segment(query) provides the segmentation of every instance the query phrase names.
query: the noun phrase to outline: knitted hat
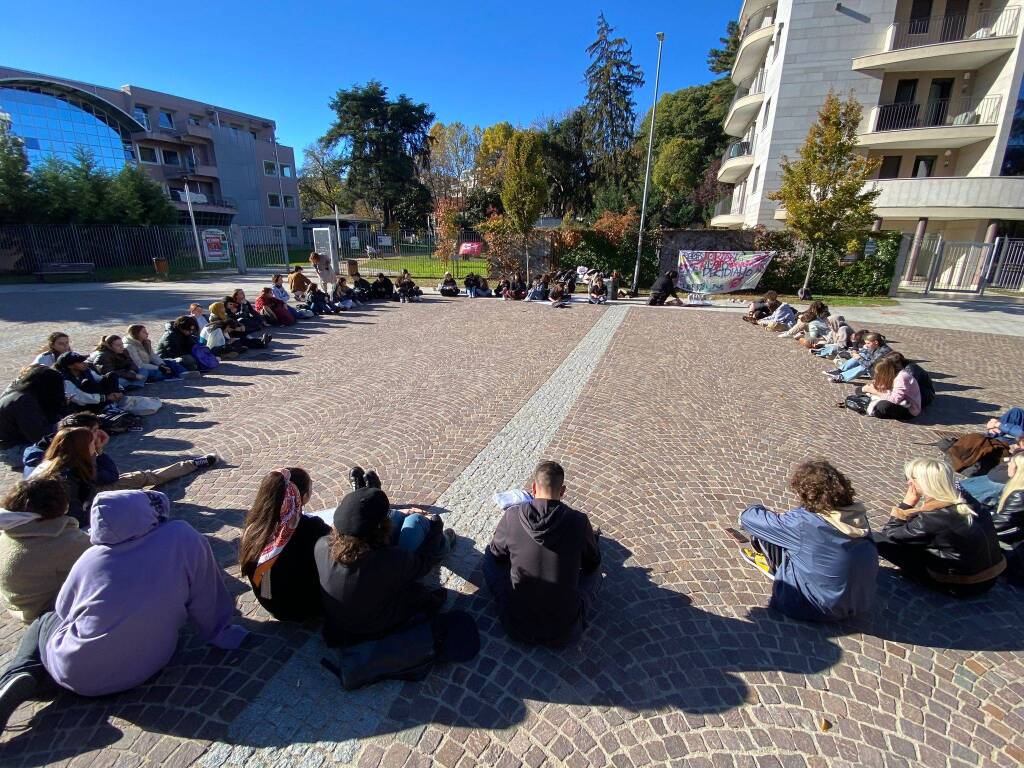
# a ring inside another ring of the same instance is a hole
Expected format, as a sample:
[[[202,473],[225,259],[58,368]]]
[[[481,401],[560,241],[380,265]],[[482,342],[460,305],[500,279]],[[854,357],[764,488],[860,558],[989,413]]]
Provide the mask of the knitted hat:
[[[367,487],[352,491],[343,498],[336,508],[333,519],[335,529],[339,534],[365,538],[372,534],[389,514],[390,502],[385,493],[378,488]]]

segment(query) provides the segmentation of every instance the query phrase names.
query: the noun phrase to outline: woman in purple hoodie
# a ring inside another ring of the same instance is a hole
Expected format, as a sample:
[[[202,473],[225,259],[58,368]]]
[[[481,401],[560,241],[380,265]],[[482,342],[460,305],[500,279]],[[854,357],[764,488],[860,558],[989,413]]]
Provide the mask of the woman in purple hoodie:
[[[0,730],[21,702],[61,687],[84,696],[101,696],[134,688],[158,672],[169,662],[177,646],[179,630],[191,619],[201,637],[218,648],[237,649],[248,632],[231,623],[235,603],[223,584],[222,573],[205,538],[185,521],[169,520],[170,502],[161,492],[128,490],[98,493],[91,505],[90,546],[75,563],[59,593],[54,610],[42,615],[27,629],[13,660],[0,678]]]

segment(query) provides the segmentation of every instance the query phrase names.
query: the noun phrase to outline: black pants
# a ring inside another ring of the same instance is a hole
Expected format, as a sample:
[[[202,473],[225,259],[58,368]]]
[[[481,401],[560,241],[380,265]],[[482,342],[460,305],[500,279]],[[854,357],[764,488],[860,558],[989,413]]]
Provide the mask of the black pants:
[[[887,401],[880,401],[876,405],[873,411],[873,416],[882,419],[890,419],[902,421],[908,421],[913,419],[914,417],[910,410],[905,406]]]
[[[899,568],[902,575],[933,589],[955,597],[970,597],[980,595],[986,592],[996,583],[997,578],[975,584],[953,584],[937,581],[928,570],[929,556],[922,548],[884,541],[877,541],[876,545],[880,556]]]
[[[785,550],[783,547],[759,539],[755,537],[751,537],[751,547],[765,555],[774,573],[781,567]]]
[[[59,687],[42,664],[42,650],[59,624],[59,618],[55,612],[51,611],[40,616],[26,629],[20,644],[11,661],[0,677],[0,688],[4,685],[11,676],[21,673],[28,673],[35,679],[37,687],[36,693],[55,693]]]
[[[667,299],[669,294],[665,293],[651,293],[648,303],[649,306],[663,306]]]

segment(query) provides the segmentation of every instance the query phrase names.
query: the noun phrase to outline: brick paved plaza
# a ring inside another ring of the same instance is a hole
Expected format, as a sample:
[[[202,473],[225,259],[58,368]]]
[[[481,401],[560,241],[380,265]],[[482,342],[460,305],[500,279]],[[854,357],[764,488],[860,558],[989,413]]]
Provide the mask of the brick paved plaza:
[[[239,652],[215,651],[185,638],[173,663],[147,685],[125,694],[90,701],[72,696],[21,708],[0,741],[0,766],[201,766],[622,766],[1016,766],[1024,762],[1024,622],[1021,592],[1002,583],[982,599],[956,603],[903,582],[883,566],[875,616],[860,624],[828,628],[792,622],[766,612],[770,582],[737,559],[735,544],[725,532],[746,504],[792,505],[785,483],[791,466],[805,457],[827,456],[848,473],[877,527],[903,493],[902,463],[915,455],[934,455],[937,433],[976,426],[1022,398],[1024,337],[957,330],[878,326],[933,374],[940,397],[913,425],[870,420],[833,406],[848,389],[825,381],[820,360],[719,310],[576,305],[566,310],[494,301],[429,297],[423,304],[373,307],[282,331],[271,354],[248,355],[199,380],[151,386],[167,402],[142,433],[116,437],[109,450],[124,469],[151,467],[184,455],[218,451],[228,465],[166,487],[178,514],[208,536],[251,637]],[[281,465],[304,465],[314,477],[313,510],[335,505],[353,463],[378,468],[393,502],[442,506],[460,538],[454,559],[438,576],[453,592],[449,603],[474,613],[483,634],[482,653],[469,665],[437,668],[424,683],[387,683],[349,694],[318,665],[324,651],[316,627],[274,623],[240,580],[235,558],[242,520],[264,472]],[[594,621],[577,647],[558,652],[520,648],[501,635],[476,565],[497,518],[486,500],[492,492],[520,482],[541,454],[565,464],[569,501],[602,528],[605,580]],[[9,379],[51,330],[67,329],[77,350],[88,351],[99,336],[141,318],[153,332],[190,300],[212,301],[226,285],[4,290],[0,304],[1,372]],[[0,661],[6,661],[23,628],[5,613],[0,620]]]

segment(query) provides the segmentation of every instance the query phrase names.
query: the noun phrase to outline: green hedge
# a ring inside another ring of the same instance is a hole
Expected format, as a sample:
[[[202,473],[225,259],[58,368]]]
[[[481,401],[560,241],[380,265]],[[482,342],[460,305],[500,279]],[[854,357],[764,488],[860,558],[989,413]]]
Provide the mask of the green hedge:
[[[618,269],[626,284],[631,282],[636,263],[636,232],[630,233],[633,237],[626,237],[617,247],[600,234],[592,230],[587,230],[582,233],[581,242],[560,256],[559,262],[563,269],[575,266],[583,266],[609,274]],[[658,276],[659,263],[653,235],[646,235],[641,257],[640,285],[645,287],[651,284]]]
[[[816,257],[810,284],[811,294],[819,295],[882,296],[888,294],[900,248],[901,236],[900,232],[884,232],[874,236],[879,249],[871,256],[862,258],[851,264],[843,265],[841,261],[843,255],[836,252],[819,251]],[[808,256],[805,248],[805,255],[798,255],[794,252],[780,253],[768,267],[758,287],[758,291],[775,290],[781,293],[793,294],[802,287],[807,267]]]

